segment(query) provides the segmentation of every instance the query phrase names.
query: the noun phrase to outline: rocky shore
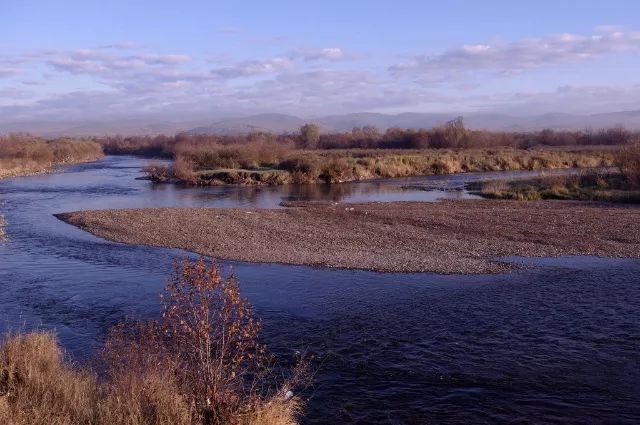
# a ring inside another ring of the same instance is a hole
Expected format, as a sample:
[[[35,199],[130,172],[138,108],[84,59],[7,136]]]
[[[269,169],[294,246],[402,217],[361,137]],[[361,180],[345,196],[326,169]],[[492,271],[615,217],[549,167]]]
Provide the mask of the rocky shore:
[[[493,273],[504,271],[510,267],[496,259],[503,256],[536,256],[589,255],[611,257],[640,258],[640,208],[593,203],[550,201],[528,202],[492,201],[447,201],[436,203],[298,204],[282,209],[191,209],[169,208],[89,211],[60,214],[58,218],[103,238],[124,243],[179,248],[214,257],[253,262],[267,262],[396,272]]]

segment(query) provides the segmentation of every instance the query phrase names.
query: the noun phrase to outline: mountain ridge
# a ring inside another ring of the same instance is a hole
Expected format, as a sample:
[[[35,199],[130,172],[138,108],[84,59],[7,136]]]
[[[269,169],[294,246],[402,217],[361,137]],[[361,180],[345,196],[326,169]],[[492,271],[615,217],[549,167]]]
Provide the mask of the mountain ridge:
[[[240,134],[258,131],[277,133],[290,133],[297,132],[300,126],[309,122],[317,123],[323,132],[340,131],[349,131],[354,127],[373,126],[382,131],[392,127],[411,128],[432,128],[458,116],[463,116],[466,126],[472,129],[500,131],[534,131],[548,128],[556,130],[577,130],[589,128],[596,129],[622,126],[630,130],[640,130],[640,110],[625,111],[590,114],[572,114],[557,112],[528,116],[518,116],[501,113],[470,113],[466,114],[405,112],[397,114],[388,114],[372,112],[363,112],[308,118],[279,113],[264,113],[241,117],[233,117],[210,121],[200,120],[170,121],[155,119],[131,119],[127,120],[70,122],[52,121],[29,121],[0,123],[0,134],[16,132],[26,132],[45,137],[73,136],[152,135],[185,132],[193,134]]]

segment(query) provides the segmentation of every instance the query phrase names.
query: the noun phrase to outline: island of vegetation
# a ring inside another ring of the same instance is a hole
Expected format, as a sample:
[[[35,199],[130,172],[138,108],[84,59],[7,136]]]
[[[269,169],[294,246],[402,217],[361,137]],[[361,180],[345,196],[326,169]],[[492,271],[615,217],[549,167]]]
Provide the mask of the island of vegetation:
[[[312,124],[305,125],[295,134],[256,133],[233,135],[220,135],[183,133],[173,136],[96,138],[107,154],[133,154],[174,160],[171,165],[157,164],[148,168],[148,178],[155,182],[176,182],[189,185],[222,185],[226,184],[263,185],[318,183],[335,183],[358,180],[467,172],[502,171],[605,167],[615,166],[617,149],[640,139],[638,134],[620,128],[592,131],[493,132],[466,129],[461,118],[432,129],[408,129],[392,128],[382,132],[372,127],[356,128],[346,133],[321,133],[318,127]]]
[[[618,153],[617,166],[612,169],[598,170],[581,170],[578,174],[545,176],[532,179],[498,180],[489,180],[470,183],[466,187],[474,193],[492,199],[531,200],[551,199],[562,200],[578,200],[632,203],[640,203],[640,145],[635,145],[622,148]]]

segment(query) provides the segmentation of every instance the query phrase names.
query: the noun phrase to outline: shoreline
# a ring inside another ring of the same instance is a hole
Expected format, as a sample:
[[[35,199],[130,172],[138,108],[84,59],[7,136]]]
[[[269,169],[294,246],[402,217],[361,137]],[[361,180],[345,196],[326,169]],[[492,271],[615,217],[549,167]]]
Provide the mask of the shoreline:
[[[102,238],[121,243],[182,249],[215,258],[261,263],[272,263],[391,272],[429,272],[447,274],[470,274],[499,273],[518,267],[495,259],[508,256],[553,257],[565,255],[590,255],[604,257],[640,258],[640,208],[599,203],[551,201],[529,202],[468,200],[433,203],[409,202],[346,204],[295,203],[282,210],[194,208],[169,208],[89,211],[57,214],[57,218]]]
[[[24,167],[2,168],[0,165],[0,180],[21,177],[26,177],[50,173],[57,172],[62,167],[75,165],[94,162],[104,158],[105,154],[100,156],[84,159],[55,163],[45,166],[39,167]]]

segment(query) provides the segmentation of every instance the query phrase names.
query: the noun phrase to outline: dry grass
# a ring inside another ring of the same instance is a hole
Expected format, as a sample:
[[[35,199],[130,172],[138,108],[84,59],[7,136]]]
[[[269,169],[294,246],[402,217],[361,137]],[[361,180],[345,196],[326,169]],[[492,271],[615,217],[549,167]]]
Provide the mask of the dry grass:
[[[79,370],[64,361],[64,354],[53,333],[35,332],[24,335],[15,335],[4,340],[0,350],[0,407],[0,418],[8,425],[49,425],[84,424],[95,423],[95,407],[97,400],[97,391],[96,380],[90,373]]]
[[[471,172],[531,170],[571,168],[608,167],[616,162],[616,152],[609,150],[582,149],[565,150],[479,149],[365,150],[284,150],[268,149],[269,155],[260,154],[260,149],[245,151],[235,147],[224,151],[226,156],[221,160],[221,149],[213,152],[201,151],[191,151],[187,158],[178,151],[174,167],[174,174],[177,179],[185,183],[202,185],[235,183],[246,184],[333,183],[368,179]]]
[[[100,139],[107,153],[136,153],[151,156],[174,157],[173,177],[187,184],[271,184],[337,182],[383,177],[396,177],[478,171],[530,170],[548,168],[588,167],[613,165],[614,159],[610,147],[630,144],[638,135],[620,128],[597,131],[563,132],[548,130],[531,133],[473,131],[465,129],[462,120],[458,119],[432,130],[391,128],[382,133],[371,127],[355,128],[350,132],[318,135],[309,133],[309,126],[304,126],[299,134],[277,135],[266,133],[253,133],[231,136],[181,134],[171,137],[167,136]],[[277,170],[289,172],[285,179],[280,176],[264,179],[262,175],[211,175],[220,170],[239,170],[254,171]],[[159,181],[171,180],[160,176]]]
[[[302,412],[302,400],[288,391],[307,381],[306,367],[302,364],[289,373],[276,378],[273,360],[257,341],[260,325],[247,301],[240,296],[238,282],[232,277],[222,278],[217,267],[200,260],[193,262],[185,260],[177,265],[163,298],[164,307],[161,321],[145,323],[124,323],[115,327],[108,337],[101,357],[100,378],[89,369],[77,367],[68,361],[54,334],[47,332],[7,335],[0,344],[0,422],[4,425],[235,425],[294,425]]]
[[[85,140],[59,139],[48,141],[28,135],[18,134],[13,134],[6,136],[0,136],[0,178],[31,174],[45,171],[55,166],[59,165],[96,160],[103,155],[101,146],[94,142]]]
[[[621,150],[618,157],[618,165],[622,174],[626,179],[629,185],[634,188],[640,188],[640,142],[630,147]]]
[[[477,182],[467,186],[473,192],[491,199],[507,199],[525,201],[534,201],[546,199],[565,200],[600,201],[635,203],[640,202],[640,190],[626,174],[603,171],[586,171],[580,174],[568,176],[553,176],[528,179],[520,179],[509,181],[504,180]]]

